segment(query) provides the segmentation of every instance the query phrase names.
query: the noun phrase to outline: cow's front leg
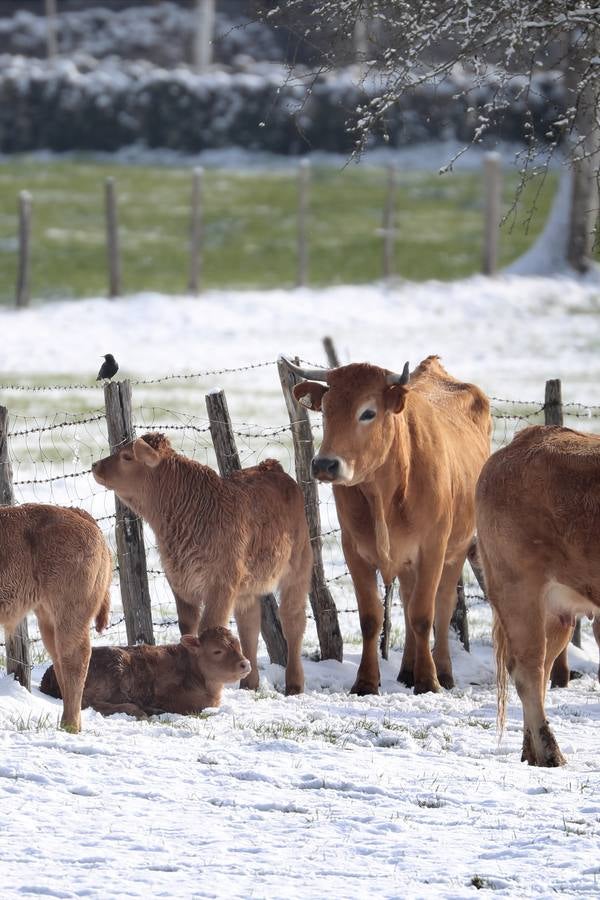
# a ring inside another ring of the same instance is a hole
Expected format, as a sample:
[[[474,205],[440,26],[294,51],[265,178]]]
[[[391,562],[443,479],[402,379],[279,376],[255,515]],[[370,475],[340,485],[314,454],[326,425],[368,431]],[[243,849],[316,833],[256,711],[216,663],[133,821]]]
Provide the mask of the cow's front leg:
[[[369,564],[351,548],[344,546],[344,553],[354,585],[357,600],[363,643],[361,660],[356,679],[351,689],[351,693],[361,695],[378,694],[380,679],[378,657],[378,647],[383,621],[383,606],[378,592],[375,567]]]
[[[430,636],[434,619],[435,599],[443,567],[443,556],[437,550],[422,551],[416,568],[414,589],[409,601],[408,614],[408,623],[411,630],[414,644],[414,694],[441,691],[430,646]]]

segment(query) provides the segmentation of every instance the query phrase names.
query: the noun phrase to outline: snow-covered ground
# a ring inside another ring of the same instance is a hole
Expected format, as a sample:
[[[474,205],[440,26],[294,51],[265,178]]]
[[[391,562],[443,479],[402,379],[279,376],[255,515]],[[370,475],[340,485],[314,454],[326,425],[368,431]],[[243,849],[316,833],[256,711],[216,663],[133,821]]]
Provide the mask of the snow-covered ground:
[[[600,824],[598,747],[600,687],[595,678],[598,651],[586,626],[582,651],[571,650],[571,664],[585,674],[567,688],[548,693],[547,712],[569,766],[561,770],[535,770],[520,763],[521,712],[512,692],[506,734],[498,746],[489,609],[476,603],[470,613],[472,653],[452,644],[457,688],[441,695],[416,697],[396,682],[403,632],[399,626],[390,662],[383,664],[381,696],[360,699],[349,695],[359,656],[357,616],[345,611],[341,620],[346,641],[344,663],[305,661],[307,693],[294,699],[281,696],[282,670],[261,657],[262,689],[255,695],[227,688],[221,708],[200,717],[164,716],[146,723],[84,711],[82,735],[74,736],[55,730],[61,705],[35,691],[30,696],[9,678],[0,679],[1,896],[106,897],[349,898],[460,898],[472,896],[600,896],[600,865],[596,859]],[[275,426],[287,423],[273,360],[282,352],[322,363],[322,336],[331,334],[343,361],[365,359],[397,369],[438,352],[452,373],[482,385],[493,397],[542,402],[545,379],[562,377],[564,400],[583,404],[570,424],[594,427],[600,401],[600,287],[592,281],[509,278],[290,292],[214,292],[197,299],[146,294],[114,302],[98,299],[1,312],[0,400],[11,412],[42,423],[69,399],[69,409],[101,407],[101,392],[91,385],[103,353],[114,352],[124,375],[138,381],[239,367],[244,370],[134,386],[134,402],[149,408],[203,416],[203,394],[212,387],[225,386],[233,421]],[[63,379],[91,386],[72,391],[13,391],[5,386],[37,382],[46,388]],[[342,581],[335,595],[341,610],[355,607],[350,585]],[[35,665],[33,681],[38,685],[44,665]],[[25,500],[31,487],[21,483],[18,497]],[[42,463],[52,473],[52,453]],[[79,450],[65,467],[75,468]]]

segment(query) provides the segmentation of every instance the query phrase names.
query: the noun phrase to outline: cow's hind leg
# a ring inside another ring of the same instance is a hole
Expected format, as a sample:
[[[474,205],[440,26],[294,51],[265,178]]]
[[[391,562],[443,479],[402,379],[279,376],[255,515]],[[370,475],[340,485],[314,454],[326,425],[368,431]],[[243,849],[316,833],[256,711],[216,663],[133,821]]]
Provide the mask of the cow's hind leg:
[[[405,639],[401,665],[397,680],[409,688],[414,687],[414,669],[415,647],[414,635],[411,626],[408,612],[410,599],[414,586],[414,574],[410,571],[402,571],[399,576],[405,626]]]
[[[235,616],[240,642],[244,656],[248,659],[252,667],[250,673],[240,681],[240,688],[255,690],[259,687],[259,679],[257,659],[258,639],[260,630],[261,616],[260,598],[256,597],[238,602],[235,611]]]
[[[548,616],[546,625],[545,687],[550,677],[552,688],[559,687],[567,687],[570,680],[570,671],[568,661],[568,645],[572,635],[573,629],[571,625],[562,623],[557,616]]]
[[[435,640],[433,652],[433,657],[439,682],[442,687],[449,689],[454,688],[454,683],[449,646],[449,632],[450,624],[457,600],[457,587],[465,559],[461,555],[460,559],[445,564],[436,595],[435,608],[434,628]]]
[[[148,716],[145,710],[133,703],[112,704],[107,702],[93,702],[92,707],[103,715],[108,716],[118,713],[124,713],[139,719],[147,719]]]
[[[58,622],[55,630],[57,659],[59,663],[60,678],[62,679],[61,690],[63,697],[63,713],[61,725],[64,729],[75,733],[80,731],[81,723],[81,707],[83,691],[91,653],[91,645],[87,628],[79,633],[69,633],[69,624]]]
[[[54,620],[51,614],[49,614],[43,606],[37,608],[36,615],[43,643],[52,660],[57,682],[62,697],[63,683],[62,674],[60,670],[60,662],[57,655]]]
[[[286,670],[286,684],[285,691],[286,695],[294,695],[302,693],[304,689],[304,674],[301,659],[301,651],[306,622],[306,608],[307,586],[305,574],[299,576],[295,572],[287,574],[280,584],[280,595],[279,610],[283,632],[286,640],[288,655]]]
[[[542,584],[530,579],[515,580],[503,585],[504,599],[498,607],[489,580],[490,599],[498,611],[506,636],[508,651],[508,670],[514,682],[523,706],[523,745],[522,760],[532,765],[551,767],[562,766],[565,762],[545,715],[544,702],[547,676],[550,668],[546,666],[546,633],[545,612],[542,606]]]

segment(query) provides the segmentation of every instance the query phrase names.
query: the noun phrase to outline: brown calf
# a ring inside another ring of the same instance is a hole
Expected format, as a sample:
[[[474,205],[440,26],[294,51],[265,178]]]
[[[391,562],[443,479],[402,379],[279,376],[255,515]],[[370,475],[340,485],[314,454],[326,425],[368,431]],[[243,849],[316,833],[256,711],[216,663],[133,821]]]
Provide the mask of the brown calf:
[[[409,377],[408,363],[402,376],[368,364],[353,364],[329,370],[304,370],[289,364],[299,375],[319,381],[303,381],[293,389],[297,400],[312,409],[323,411],[324,436],[320,450],[312,463],[314,478],[332,484],[342,535],[342,546],[356,592],[363,638],[363,654],[352,692],[360,694],[379,693],[378,642],[384,615],[377,585],[377,570],[387,585],[397,576],[400,580],[406,627],[405,647],[398,679],[419,693],[454,686],[448,642],[449,625],[456,600],[456,586],[474,531],[474,495],[476,480],[489,451],[491,425],[488,400],[478,387],[457,381],[444,370],[437,357],[427,357]],[[429,644],[432,626],[436,627],[433,657]]]
[[[156,535],[160,556],[176,601],[181,634],[197,634],[199,630],[216,625],[226,626],[234,611],[243,651],[253,669],[242,681],[243,687],[258,688],[257,647],[261,616],[260,596],[279,587],[282,628],[287,642],[286,694],[295,694],[303,691],[304,679],[300,653],[306,618],[305,607],[312,566],[312,554],[304,509],[303,496],[295,481],[272,459],[255,467],[241,470],[222,478],[211,468],[175,452],[163,434],[151,433],[130,443],[92,466],[95,480],[116,492],[123,502],[148,522]]]
[[[203,631],[199,637],[184,635],[179,643],[159,646],[142,645],[127,647],[114,647],[106,646],[93,648],[82,700],[82,708],[91,707],[105,715],[121,712],[141,718],[163,712],[186,714],[197,713],[206,708],[220,706],[223,685],[247,676],[250,671],[250,663],[242,654],[239,642],[227,628],[215,627]],[[43,692],[55,697],[61,696],[54,667],[50,666],[44,674],[40,687]]]
[[[544,714],[545,693],[552,665],[569,641],[575,616],[583,614],[593,615],[600,610],[600,554],[597,543],[600,532],[600,437],[556,426],[530,426],[516,435],[511,444],[493,454],[482,470],[477,488],[476,503],[479,554],[483,565],[488,596],[493,607],[498,689],[498,716],[500,727],[504,724],[507,693],[507,668],[515,683],[523,708],[524,727],[522,759],[532,765],[559,766],[565,761]]]
[[[99,527],[89,514],[79,509],[37,504],[26,504],[14,507],[0,507],[0,622],[9,633],[31,609],[36,614],[43,642],[53,661],[64,700],[61,724],[65,729],[75,732],[80,730],[81,698],[90,655],[89,627],[93,618],[99,633],[108,623],[110,604],[109,589],[112,569],[110,553]]]

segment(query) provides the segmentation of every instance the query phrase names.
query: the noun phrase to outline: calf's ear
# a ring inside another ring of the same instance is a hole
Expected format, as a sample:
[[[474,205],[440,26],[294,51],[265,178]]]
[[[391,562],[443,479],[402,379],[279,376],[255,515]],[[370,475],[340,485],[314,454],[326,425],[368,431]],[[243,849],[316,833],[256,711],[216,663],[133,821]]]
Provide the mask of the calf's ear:
[[[180,642],[189,649],[196,649],[200,647],[200,642],[198,638],[193,635],[187,634],[180,637]]]
[[[292,391],[298,403],[314,411],[321,411],[323,397],[330,387],[319,383],[311,381],[303,381],[296,385]]]
[[[400,384],[396,384],[386,388],[384,392],[385,409],[393,413],[400,413],[404,407],[407,395],[410,389]]]
[[[139,438],[134,441],[132,446],[134,455],[136,460],[151,468],[157,467],[160,462],[161,458],[160,454],[141,438]]]

